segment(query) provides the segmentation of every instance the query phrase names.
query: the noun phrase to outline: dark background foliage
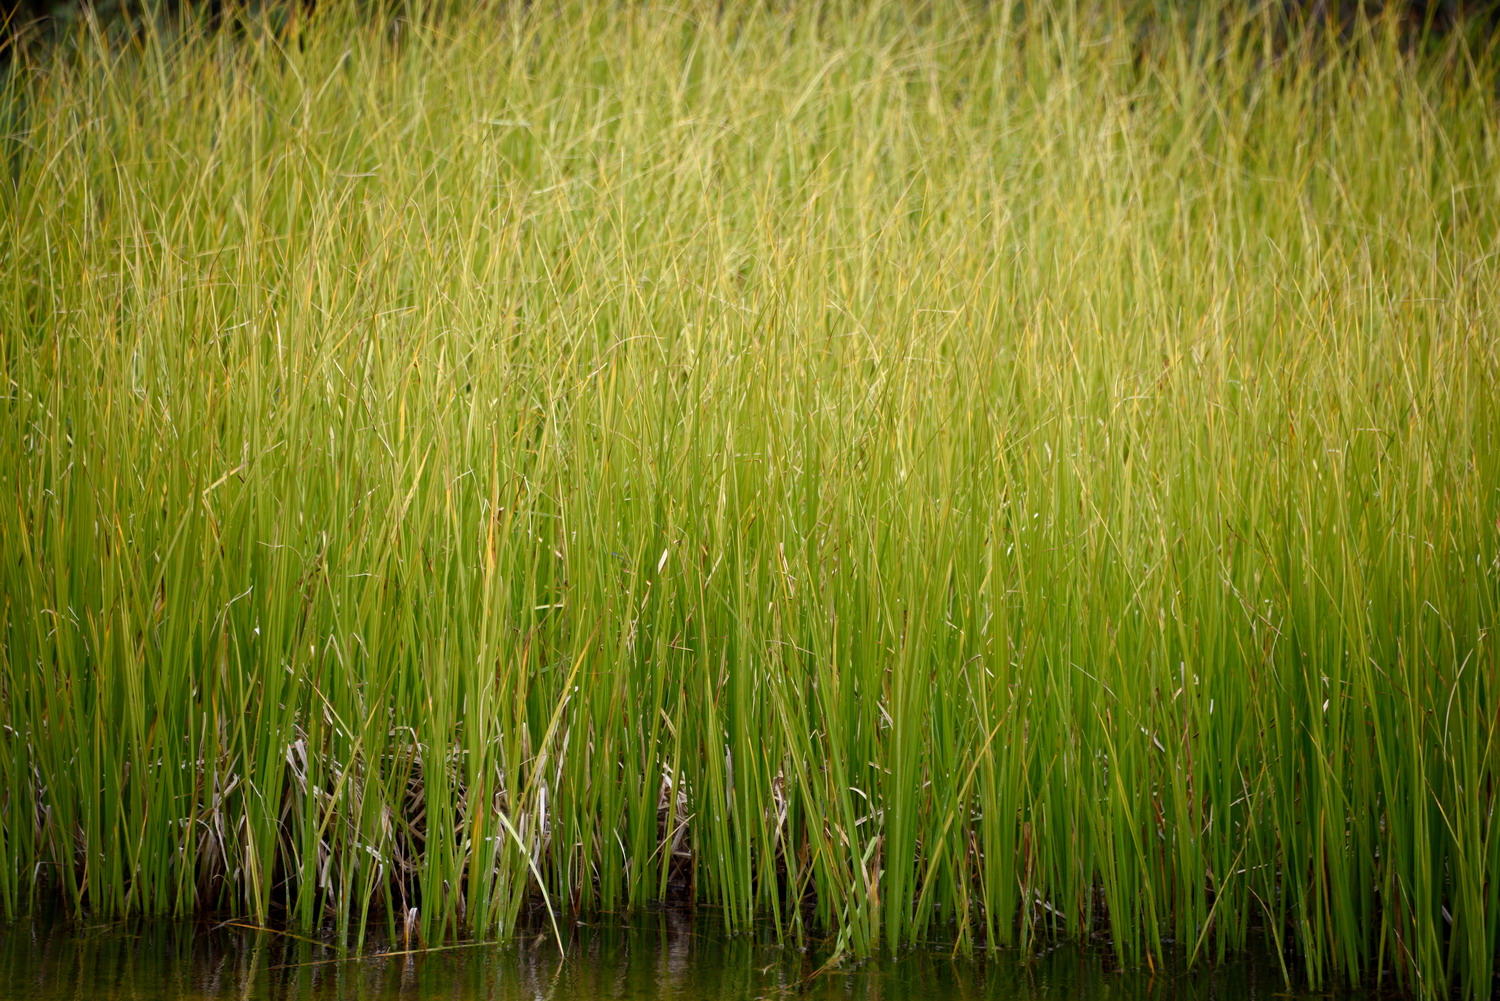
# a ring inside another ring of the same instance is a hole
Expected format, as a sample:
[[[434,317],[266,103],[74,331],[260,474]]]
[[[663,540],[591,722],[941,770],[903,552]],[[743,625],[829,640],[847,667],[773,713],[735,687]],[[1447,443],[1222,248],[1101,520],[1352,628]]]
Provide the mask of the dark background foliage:
[[[1340,20],[1351,19],[1360,9],[1372,13],[1395,7],[1413,27],[1445,30],[1460,22],[1475,18],[1494,20],[1500,9],[1498,0],[1246,0],[1247,4],[1268,3],[1281,7],[1292,17]],[[26,23],[80,17],[87,9],[103,17],[117,16],[150,7],[185,8],[208,8],[216,12],[235,7],[256,6],[290,6],[307,0],[0,0],[0,18],[12,32]],[[1163,9],[1193,6],[1193,0],[1156,0]],[[412,0],[420,5],[424,0]]]

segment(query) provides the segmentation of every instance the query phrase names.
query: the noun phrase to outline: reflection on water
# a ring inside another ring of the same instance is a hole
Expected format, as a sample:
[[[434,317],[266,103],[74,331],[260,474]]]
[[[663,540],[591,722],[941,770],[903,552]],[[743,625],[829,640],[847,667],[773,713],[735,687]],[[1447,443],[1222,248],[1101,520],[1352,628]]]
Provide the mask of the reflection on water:
[[[245,1001],[424,999],[428,1001],[584,1001],[590,999],[746,1001],[787,997],[873,1001],[938,998],[959,1001],[1120,1001],[1142,999],[1201,1001],[1280,1001],[1301,996],[1285,992],[1275,966],[1245,960],[1217,969],[1157,975],[1112,972],[1107,957],[1069,947],[1024,962],[1013,956],[971,962],[923,951],[817,975],[816,957],[748,938],[729,939],[674,916],[658,915],[625,927],[576,927],[565,960],[545,937],[507,945],[477,945],[411,955],[338,959],[334,950],[276,935],[212,926],[28,923],[0,928],[0,998],[28,1001],[182,1001],[231,997]]]

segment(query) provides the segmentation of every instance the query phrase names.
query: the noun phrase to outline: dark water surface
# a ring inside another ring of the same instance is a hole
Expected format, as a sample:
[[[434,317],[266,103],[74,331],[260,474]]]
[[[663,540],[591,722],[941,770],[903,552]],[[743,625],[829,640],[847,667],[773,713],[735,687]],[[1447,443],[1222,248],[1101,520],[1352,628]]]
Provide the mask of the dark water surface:
[[[1113,1001],[1117,999],[1190,999],[1194,1001],[1255,1001],[1363,996],[1287,992],[1274,963],[1244,960],[1220,967],[1152,974],[1117,972],[1106,955],[1067,946],[1024,962],[1018,955],[976,960],[955,959],[940,951],[921,951],[822,973],[816,957],[769,943],[722,935],[671,916],[620,927],[571,928],[566,958],[548,937],[504,945],[472,945],[414,954],[341,958],[333,949],[277,935],[208,925],[158,924],[76,924],[36,921],[0,927],[0,999],[14,1001],[178,1001],[217,998],[269,1001],[294,998],[447,1001],[587,1001],[593,999],[716,1001],[786,998],[892,1001],[927,998],[996,1001]]]

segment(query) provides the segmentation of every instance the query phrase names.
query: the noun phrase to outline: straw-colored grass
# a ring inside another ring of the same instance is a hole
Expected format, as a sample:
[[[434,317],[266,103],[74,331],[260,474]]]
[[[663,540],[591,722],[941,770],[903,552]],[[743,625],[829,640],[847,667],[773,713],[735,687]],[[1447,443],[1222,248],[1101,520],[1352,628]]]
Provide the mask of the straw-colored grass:
[[[0,910],[12,914],[58,894],[81,913],[170,915],[205,910],[359,937],[370,919],[437,938],[507,933],[531,905],[568,916],[690,899],[733,929],[768,920],[791,942],[822,935],[853,956],[931,938],[982,948],[1102,933],[1130,964],[1269,945],[1295,982],[1389,979],[1416,995],[1489,996],[1500,937],[1500,661],[1500,120],[1496,59],[1466,32],[1414,37],[1391,19],[1302,28],[1229,0],[1192,18],[1093,3],[1017,4],[565,5],[414,16],[349,5],[213,25],[91,24],[19,53],[0,91]]]

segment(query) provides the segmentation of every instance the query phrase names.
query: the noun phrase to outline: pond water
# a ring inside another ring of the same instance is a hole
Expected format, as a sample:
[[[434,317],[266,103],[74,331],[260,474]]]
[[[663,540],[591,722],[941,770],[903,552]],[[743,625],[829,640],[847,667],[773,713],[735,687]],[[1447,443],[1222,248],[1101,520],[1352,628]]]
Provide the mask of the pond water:
[[[554,941],[543,936],[503,945],[467,945],[417,954],[349,957],[323,946],[278,935],[208,925],[29,922],[0,927],[0,997],[12,1001],[183,1001],[231,997],[247,1001],[420,999],[424,1001],[592,1001],[598,999],[717,1001],[788,998],[888,1001],[929,998],[962,1001],[1111,1001],[1129,999],[1185,999],[1189,1001],[1259,1001],[1340,997],[1286,991],[1274,963],[1245,959],[1221,967],[1159,973],[1118,972],[1105,954],[1070,946],[1025,960],[1017,955],[966,961],[936,950],[914,950],[900,956],[821,973],[817,956],[747,938],[729,938],[673,915],[660,915],[625,926],[573,928],[565,958]]]

